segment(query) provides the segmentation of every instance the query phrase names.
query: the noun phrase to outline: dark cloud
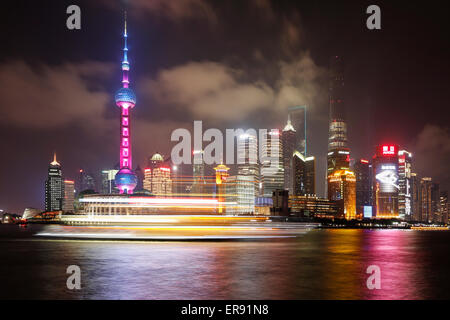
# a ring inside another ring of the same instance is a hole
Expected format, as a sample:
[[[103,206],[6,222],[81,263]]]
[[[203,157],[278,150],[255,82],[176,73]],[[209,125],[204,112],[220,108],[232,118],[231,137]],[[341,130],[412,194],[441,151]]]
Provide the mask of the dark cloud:
[[[413,152],[414,163],[413,164],[413,170],[417,172],[422,177],[431,177],[436,181],[442,183],[444,188],[449,188],[450,176],[449,163],[450,165],[450,128],[427,124],[417,137],[415,141],[412,145],[411,151]]]
[[[201,0],[176,0],[172,1],[168,0],[131,0],[123,1],[101,0],[101,3],[106,6],[114,8],[118,10],[123,10],[125,7],[132,16],[142,19],[148,18],[148,16],[168,19],[174,22],[188,21],[194,19],[199,19],[204,20],[212,24],[216,24],[218,19],[212,6],[207,1]]]
[[[111,126],[109,122],[103,116],[107,103],[111,99],[107,92],[98,89],[94,90],[89,88],[89,78],[93,77],[102,79],[112,74],[112,64],[97,62],[69,63],[59,66],[52,66],[41,64],[34,67],[22,61],[13,61],[0,65],[0,94],[2,98],[2,105],[12,107],[0,109],[0,121],[11,126],[48,129],[67,126],[74,123],[80,123],[84,128],[95,127],[101,131]]]

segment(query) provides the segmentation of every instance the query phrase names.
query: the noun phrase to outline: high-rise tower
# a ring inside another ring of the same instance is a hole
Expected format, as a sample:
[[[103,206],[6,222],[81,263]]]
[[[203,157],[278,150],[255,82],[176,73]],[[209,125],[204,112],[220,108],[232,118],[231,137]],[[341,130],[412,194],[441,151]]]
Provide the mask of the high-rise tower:
[[[120,126],[120,169],[115,178],[115,183],[121,193],[132,194],[137,184],[137,176],[132,170],[131,136],[130,117],[130,112],[136,103],[136,96],[133,90],[129,88],[129,79],[128,75],[130,68],[127,55],[128,51],[127,44],[127,29],[126,12],[125,12],[124,35],[124,43],[122,67],[123,76],[122,79],[122,87],[116,92],[115,97],[116,105],[121,109]]]
[[[291,117],[289,113],[287,123],[282,132],[281,138],[282,140],[283,164],[284,170],[284,189],[289,191],[292,196],[293,193],[293,165],[292,161],[295,148],[296,131],[292,125],[291,121]]]
[[[344,90],[344,72],[342,58],[338,56],[333,56],[330,63],[330,94],[329,92],[330,113],[328,151],[327,161],[328,165],[327,176],[338,170],[349,170],[349,151],[347,143],[347,125],[345,117]]]
[[[61,167],[60,163],[56,159],[56,154],[54,154],[54,159],[50,164],[48,170],[48,177],[45,184],[45,211],[49,212],[52,211],[59,211],[63,209],[64,187],[62,177]]]

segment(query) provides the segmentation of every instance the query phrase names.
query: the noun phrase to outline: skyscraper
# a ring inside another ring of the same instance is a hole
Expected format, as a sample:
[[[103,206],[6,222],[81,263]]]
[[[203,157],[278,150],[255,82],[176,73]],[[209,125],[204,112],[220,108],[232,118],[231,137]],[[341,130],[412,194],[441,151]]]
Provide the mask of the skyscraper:
[[[412,219],[411,198],[411,174],[412,154],[405,150],[400,150],[398,154],[399,158],[399,165],[398,170],[399,178],[399,216],[401,219],[405,219],[409,221]]]
[[[347,170],[338,170],[328,176],[328,195],[329,199],[338,202],[340,207],[340,214],[344,215],[345,219],[351,220],[356,218],[356,180],[354,172]]]
[[[68,180],[64,180],[64,192],[63,211],[66,212],[74,212],[74,208],[75,190],[75,186],[74,181]]]
[[[258,155],[258,147],[257,136],[252,133],[246,133],[239,136],[237,141],[238,151],[237,157],[238,177],[239,181],[239,176],[244,177],[248,177],[248,179],[242,179],[246,181],[251,181],[253,185],[255,198],[257,196],[259,188],[259,178]]]
[[[449,221],[449,211],[448,192],[446,191],[441,191],[440,196],[440,208],[442,220],[441,222],[444,223],[448,223]]]
[[[194,150],[193,153],[194,158],[194,162],[192,167],[193,173],[193,179],[191,193],[199,195],[203,195],[205,192],[206,185],[205,174],[205,166],[203,158],[203,150]]]
[[[216,193],[219,204],[218,211],[219,214],[224,214],[226,209],[226,208],[223,203],[224,201],[225,203],[226,193],[226,187],[227,177],[229,176],[228,172],[230,168],[222,164],[221,164],[214,168],[214,169],[216,173],[216,189],[217,187]]]
[[[292,171],[293,165],[293,155],[295,150],[296,132],[291,122],[291,117],[289,113],[287,123],[283,130],[281,135],[282,145],[283,158],[284,180],[284,189],[289,191],[289,194],[293,195],[293,169]]]
[[[372,196],[371,194],[372,190],[371,171],[371,166],[368,160],[364,159],[360,159],[355,162],[354,167],[354,171],[356,179],[356,205],[357,215],[364,215],[364,208],[373,205],[371,200]]]
[[[420,217],[420,221],[428,223],[432,222],[433,217],[432,200],[432,191],[433,185],[432,178],[430,177],[423,177],[420,182],[420,198],[421,196],[420,203],[421,206],[420,210],[421,214]]]
[[[416,173],[411,173],[411,197],[412,207],[411,205],[412,213],[412,220],[415,221],[421,221],[421,185],[420,180]]]
[[[129,79],[128,75],[130,68],[127,55],[128,54],[127,41],[127,27],[126,14],[125,12],[124,35],[124,43],[122,67],[122,87],[115,93],[115,99],[116,105],[121,109],[120,126],[120,169],[115,178],[115,182],[121,194],[132,194],[137,184],[137,176],[132,170],[131,134],[130,110],[136,105],[136,96],[133,90],[129,88]]]
[[[295,151],[293,157],[293,195],[300,196],[311,195],[315,195],[315,157],[309,157],[305,158],[299,151]]]
[[[347,126],[345,114],[344,87],[344,71],[342,58],[338,56],[331,57],[330,70],[330,77],[329,100],[330,107],[329,130],[327,165],[327,176],[338,170],[348,170],[349,168],[350,153],[347,143]]]
[[[238,173],[235,180],[237,199],[237,207],[238,213],[245,214],[253,213],[255,210],[255,202],[259,189],[259,176],[257,139],[256,133],[246,133],[239,136],[237,142],[238,149],[237,160]]]
[[[372,162],[373,164],[373,199],[375,211],[375,217],[380,218],[399,218],[399,213],[398,199],[399,197],[399,183],[398,166],[399,162],[398,155],[398,146],[390,144],[377,146],[375,155]]]
[[[274,190],[285,188],[284,187],[284,176],[283,153],[279,130],[273,130],[260,137],[262,140],[261,146],[262,152],[264,158],[260,159],[261,163],[261,180],[263,192],[261,196],[271,198]]]
[[[54,159],[50,164],[48,170],[48,176],[45,185],[45,211],[49,212],[54,211],[59,211],[63,209],[64,187],[62,177],[61,165],[57,162],[56,158],[56,154],[54,154]]]
[[[431,192],[431,202],[432,222],[435,223],[441,223],[442,218],[441,214],[440,205],[440,187],[439,183],[434,182],[432,183]]]
[[[307,152],[307,147],[306,124],[306,106],[294,106],[288,108],[288,113],[291,124],[293,126],[295,134],[295,149],[297,150],[305,156]]]

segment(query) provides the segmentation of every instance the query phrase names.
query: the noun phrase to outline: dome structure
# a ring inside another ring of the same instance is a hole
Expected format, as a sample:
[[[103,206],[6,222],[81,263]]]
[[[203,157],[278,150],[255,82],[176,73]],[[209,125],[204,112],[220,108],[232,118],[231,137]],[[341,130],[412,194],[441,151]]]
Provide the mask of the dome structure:
[[[164,161],[164,159],[162,155],[158,153],[156,153],[152,156],[151,161]]]
[[[116,92],[115,97],[115,99],[116,105],[120,107],[125,104],[128,104],[131,108],[132,106],[133,108],[136,103],[136,96],[133,90],[129,88],[121,88]]]
[[[131,194],[135,188],[137,184],[137,177],[135,173],[131,170],[127,168],[123,168],[116,174],[115,179],[115,183],[121,192],[122,193],[126,193]]]

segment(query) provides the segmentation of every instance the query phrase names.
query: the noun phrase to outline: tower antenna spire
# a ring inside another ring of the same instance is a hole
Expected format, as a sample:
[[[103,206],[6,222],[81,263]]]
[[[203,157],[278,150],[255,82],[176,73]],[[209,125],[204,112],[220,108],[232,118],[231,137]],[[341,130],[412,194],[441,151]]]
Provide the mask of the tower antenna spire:
[[[127,12],[125,9],[124,14],[124,36],[127,37]]]

